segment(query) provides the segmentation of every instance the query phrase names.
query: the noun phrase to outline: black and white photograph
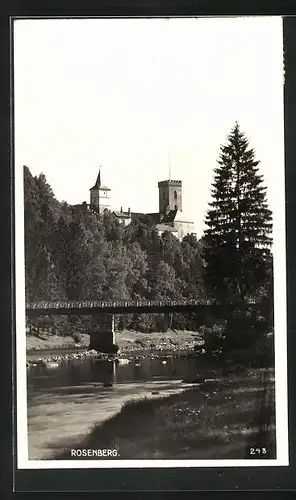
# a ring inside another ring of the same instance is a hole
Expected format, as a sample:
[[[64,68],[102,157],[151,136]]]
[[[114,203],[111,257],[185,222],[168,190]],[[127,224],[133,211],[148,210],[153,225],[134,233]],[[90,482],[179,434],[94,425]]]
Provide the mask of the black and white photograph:
[[[17,466],[23,469],[158,467],[207,467],[288,466],[286,279],[283,18],[259,17],[58,18],[14,19],[13,24],[13,67],[15,210],[17,420]]]

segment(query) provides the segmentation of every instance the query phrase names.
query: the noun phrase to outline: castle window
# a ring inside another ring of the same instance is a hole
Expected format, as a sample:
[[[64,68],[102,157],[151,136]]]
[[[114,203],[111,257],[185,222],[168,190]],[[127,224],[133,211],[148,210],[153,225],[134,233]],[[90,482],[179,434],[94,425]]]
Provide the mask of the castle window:
[[[174,191],[174,198],[177,199],[177,191]]]

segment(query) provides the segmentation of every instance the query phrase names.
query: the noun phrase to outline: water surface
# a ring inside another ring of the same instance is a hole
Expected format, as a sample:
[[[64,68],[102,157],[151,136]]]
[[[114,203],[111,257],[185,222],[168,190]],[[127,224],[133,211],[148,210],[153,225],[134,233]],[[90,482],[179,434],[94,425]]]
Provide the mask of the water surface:
[[[51,458],[62,449],[77,445],[81,442],[86,433],[90,432],[93,426],[102,422],[120,410],[123,404],[130,399],[138,399],[144,397],[157,397],[183,390],[189,385],[182,382],[183,378],[192,376],[199,371],[205,371],[201,361],[190,359],[167,357],[157,359],[142,359],[138,361],[132,358],[128,364],[118,364],[107,360],[103,361],[94,359],[70,360],[62,361],[58,367],[40,366],[31,366],[27,369],[28,405],[28,431],[29,459]]]

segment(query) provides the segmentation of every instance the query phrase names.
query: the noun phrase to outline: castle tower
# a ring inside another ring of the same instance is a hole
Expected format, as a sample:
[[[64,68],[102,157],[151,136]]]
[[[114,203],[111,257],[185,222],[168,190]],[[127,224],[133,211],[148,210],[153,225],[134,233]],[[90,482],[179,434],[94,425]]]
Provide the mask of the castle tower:
[[[175,210],[182,211],[182,181],[178,180],[168,180],[164,181],[160,181],[158,184],[159,192],[159,214],[166,214],[170,210]]]
[[[105,209],[110,210],[111,206],[110,201],[110,188],[107,187],[101,184],[101,174],[100,169],[99,171],[95,185],[90,189],[90,206],[96,210],[100,213],[103,213]]]

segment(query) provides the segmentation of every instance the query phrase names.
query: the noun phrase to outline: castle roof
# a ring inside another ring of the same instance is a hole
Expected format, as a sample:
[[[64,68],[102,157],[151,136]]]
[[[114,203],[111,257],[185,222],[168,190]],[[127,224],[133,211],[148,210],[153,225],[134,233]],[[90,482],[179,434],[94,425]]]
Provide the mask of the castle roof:
[[[113,212],[117,217],[122,218],[130,219],[131,217],[131,212],[117,211],[113,211]]]
[[[94,190],[94,189],[98,190],[111,191],[111,189],[103,185],[101,185],[101,174],[100,169],[99,171],[96,182],[92,188],[90,188],[90,190]]]
[[[163,222],[165,223],[172,222],[176,222],[193,223],[191,219],[184,214],[185,213],[179,210],[170,210],[168,213],[163,216]]]
[[[134,220],[142,220],[142,221],[146,220],[147,216],[145,213],[143,213],[131,212],[131,219]]]
[[[168,222],[174,222],[176,216],[177,210],[169,210],[167,213],[163,214],[162,218],[163,222],[167,223]]]
[[[148,213],[146,214],[147,218],[150,222],[155,224],[160,222],[160,216],[158,212],[154,213]]]
[[[131,219],[134,220],[138,220],[143,222],[152,224],[156,224],[160,222],[160,216],[158,212],[154,213],[141,213],[131,212]]]

